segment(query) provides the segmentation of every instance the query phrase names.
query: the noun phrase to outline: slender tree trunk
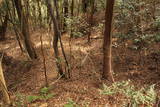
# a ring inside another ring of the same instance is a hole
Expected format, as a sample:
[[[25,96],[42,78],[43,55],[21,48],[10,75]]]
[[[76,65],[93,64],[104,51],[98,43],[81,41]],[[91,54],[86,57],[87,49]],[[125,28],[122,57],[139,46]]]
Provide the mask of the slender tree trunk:
[[[71,18],[73,21],[74,13],[74,0],[72,0],[71,5]],[[70,41],[73,36],[73,24],[71,22],[71,26],[70,30],[71,28],[70,35]]]
[[[23,48],[22,44],[23,46],[23,42],[21,45],[21,42],[20,37],[21,37],[19,32],[18,31],[17,27],[16,26],[13,22],[15,19],[15,17],[13,19],[13,16],[14,16],[17,16],[15,14],[15,10],[13,1],[12,0],[12,4],[14,11],[13,9],[13,14],[14,15],[12,16],[11,11],[9,7],[8,2],[5,0],[7,9],[9,16],[10,17],[12,22],[11,22],[13,25],[14,26],[13,29],[15,33],[16,37],[16,39],[20,47],[22,54],[24,52]]]
[[[67,32],[67,28],[66,30],[67,26],[66,18],[68,18],[68,0],[64,0],[64,17],[63,30],[65,32]]]
[[[29,29],[28,20],[24,14],[21,2],[20,0],[14,0],[14,1],[16,8],[18,16],[21,26],[21,30],[24,38],[24,42],[26,50],[28,54],[31,59],[36,59],[37,57],[36,53],[32,45],[32,43],[30,39]]]
[[[75,4],[74,0],[72,0],[71,3],[71,14],[72,18],[74,14],[74,4]]]
[[[155,22],[156,19],[156,14],[155,16],[156,8],[156,0],[153,0],[152,3],[153,7],[152,5],[152,17]]]
[[[91,10],[89,19],[89,23],[90,27],[88,37],[88,43],[90,43],[90,40],[91,36],[90,38],[91,35],[93,23],[93,19],[95,7],[95,0],[92,0],[91,3]]]
[[[49,84],[48,83],[48,78],[47,74],[46,61],[45,56],[43,48],[43,44],[42,35],[40,35],[41,49],[43,60],[44,73],[45,81],[45,85],[47,88]]]
[[[65,53],[62,41],[61,36],[61,30],[60,32],[61,27],[60,26],[57,27],[59,27],[59,36],[58,37],[60,41],[60,44],[63,56],[64,57],[67,68],[68,78],[70,78],[70,70],[68,61]],[[57,7],[56,10],[57,17],[57,21],[60,23],[60,18],[59,14],[58,7],[56,0],[54,0],[55,2],[54,1],[55,5],[54,3],[55,7]],[[58,24],[59,26],[60,24]],[[66,77],[66,74],[65,75]]]
[[[88,4],[88,0],[82,0],[82,9],[83,13],[86,13],[87,11]]]
[[[54,37],[53,46],[55,55],[56,63],[58,70],[59,74],[64,77],[64,72],[63,74],[62,66],[60,62],[59,52],[58,47],[58,37],[60,36],[59,25],[58,27],[58,22],[55,17],[53,8],[52,8],[50,0],[46,0],[47,5],[49,12],[51,16],[52,22],[53,20],[54,32]]]
[[[4,18],[4,21],[2,22],[2,26],[0,26],[0,40],[5,40],[6,31],[7,29],[8,20],[9,16],[7,11],[6,14]]]
[[[114,82],[114,80],[112,72],[112,55],[111,50],[112,52],[111,48],[112,50],[112,24],[113,12],[114,4],[114,0],[107,0],[106,5],[106,12],[105,21],[106,19],[105,26],[104,38],[103,49],[104,58],[103,61],[103,73],[102,77],[111,81]]]
[[[56,12],[56,18],[58,21],[58,25],[61,32],[62,29],[60,16],[58,10],[59,9],[57,0],[54,0],[54,4]]]

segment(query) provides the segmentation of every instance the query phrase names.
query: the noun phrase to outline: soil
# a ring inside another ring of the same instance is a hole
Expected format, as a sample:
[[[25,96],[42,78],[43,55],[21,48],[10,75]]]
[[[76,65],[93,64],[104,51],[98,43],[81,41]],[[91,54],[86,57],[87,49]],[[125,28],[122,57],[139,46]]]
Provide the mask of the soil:
[[[71,67],[72,68],[71,73],[72,74],[70,79],[58,79],[57,68],[56,70],[53,48],[52,50],[51,37],[52,35],[45,30],[40,30],[31,34],[31,37],[38,55],[38,59],[34,61],[31,61],[28,59],[26,54],[22,53],[14,36],[11,31],[7,33],[7,39],[0,43],[0,51],[4,51],[6,53],[5,58],[3,65],[4,73],[6,80],[10,96],[13,101],[15,101],[17,93],[25,95],[38,95],[40,89],[45,86],[44,70],[42,54],[41,49],[40,37],[42,34],[43,40],[43,50],[45,55],[48,80],[51,89],[50,91],[56,95],[52,98],[45,101],[37,101],[27,105],[30,107],[63,107],[67,103],[68,99],[71,99],[78,104],[82,106],[87,105],[87,104],[91,107],[103,107],[108,104],[115,105],[113,104],[118,104],[117,99],[121,96],[113,97],[109,96],[101,95],[99,90],[102,88],[102,84],[111,84],[109,81],[101,79],[102,65],[102,42],[103,44],[102,38],[92,39],[90,44],[87,43],[87,37],[77,38],[73,38],[71,41],[71,48],[69,42],[69,37],[66,33],[62,37],[64,48]],[[113,60],[113,65],[114,77],[116,81],[129,80],[138,87],[143,87],[141,86],[156,84],[156,89],[158,93],[160,86],[160,43],[153,43],[147,46],[147,50],[140,49],[136,50],[129,48],[133,46],[133,44],[131,40],[120,41],[119,38],[113,38],[113,54],[112,58]],[[98,33],[93,33],[92,38],[101,37],[102,34]],[[60,45],[59,47],[61,52]]]

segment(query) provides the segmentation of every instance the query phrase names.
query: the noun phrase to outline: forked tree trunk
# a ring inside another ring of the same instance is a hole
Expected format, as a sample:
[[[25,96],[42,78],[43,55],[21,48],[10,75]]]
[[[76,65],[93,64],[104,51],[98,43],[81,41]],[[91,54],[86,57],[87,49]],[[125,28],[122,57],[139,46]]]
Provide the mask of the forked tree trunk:
[[[56,60],[56,64],[58,69],[59,74],[64,77],[64,72],[63,74],[62,66],[60,62],[59,52],[58,47],[58,39],[60,36],[60,32],[58,24],[58,22],[55,17],[53,8],[52,8],[50,0],[46,0],[47,5],[49,12],[50,15],[53,22],[54,30],[54,35],[53,46]]]
[[[17,12],[18,16],[21,26],[21,30],[23,35],[25,47],[28,54],[31,59],[36,59],[37,57],[36,53],[32,45],[32,43],[30,39],[29,29],[28,20],[25,16],[23,10],[21,2],[21,0],[14,0],[15,5]]]
[[[112,47],[112,24],[113,12],[114,4],[114,0],[107,0],[106,5],[106,11],[105,15],[106,13],[105,20],[106,20],[105,23],[105,29],[104,36],[103,51],[104,56],[103,61],[103,73],[102,77],[105,79],[107,79],[113,82],[114,82],[114,80],[112,72],[112,55],[111,51]]]

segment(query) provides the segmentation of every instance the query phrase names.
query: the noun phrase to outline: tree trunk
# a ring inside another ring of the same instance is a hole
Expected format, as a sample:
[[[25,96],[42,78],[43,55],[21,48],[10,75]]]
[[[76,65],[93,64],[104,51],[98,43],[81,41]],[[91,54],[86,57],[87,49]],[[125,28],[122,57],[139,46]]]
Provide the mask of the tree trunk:
[[[106,5],[106,11],[105,15],[106,13],[105,20],[106,20],[105,25],[104,39],[103,48],[103,52],[104,56],[103,61],[103,73],[102,77],[105,79],[107,79],[113,82],[114,82],[114,80],[112,72],[112,60],[111,62],[112,55],[111,51],[112,47],[112,24],[113,12],[114,4],[114,0],[107,0]]]
[[[91,8],[89,20],[89,27],[90,25],[89,29],[90,27],[88,37],[88,43],[90,43],[90,40],[91,36],[90,38],[91,35],[93,23],[93,19],[95,7],[95,0],[92,0],[91,3]]]
[[[7,12],[6,13],[6,14],[4,18],[4,20],[2,24],[2,26],[0,26],[0,40],[5,40],[5,37],[7,28],[8,20],[9,16]]]
[[[61,21],[58,9],[59,9],[57,0],[54,0],[54,4],[56,12],[56,18],[58,21],[58,25],[60,32],[62,30]]]
[[[68,0],[64,0],[64,19],[63,28],[63,32],[67,32],[67,25],[66,18],[68,18]]]
[[[58,47],[58,37],[60,37],[60,32],[58,24],[58,22],[55,17],[53,8],[52,8],[50,0],[46,0],[47,5],[49,12],[51,16],[52,22],[53,20],[54,31],[54,35],[53,46],[55,55],[56,63],[58,70],[59,74],[63,77],[64,77],[64,72],[63,74],[62,66],[60,62],[59,52]]]
[[[74,0],[72,0],[71,3],[71,9],[70,7],[71,11],[71,18],[73,21],[74,13]],[[73,26],[72,22],[70,28],[71,26],[70,30],[71,28],[70,35],[70,41],[73,36]]]
[[[31,59],[36,59],[37,57],[36,53],[32,45],[32,43],[30,39],[29,29],[28,20],[26,16],[24,14],[21,2],[20,0],[14,0],[15,5],[17,12],[18,16],[21,26],[21,30],[23,35],[25,47],[28,54]]]
[[[82,9],[83,13],[86,13],[87,11],[88,4],[88,0],[82,0]]]
[[[21,45],[21,41],[20,37],[23,37],[19,35],[21,34],[19,33],[17,28],[15,24],[13,22],[15,19],[14,15],[15,16],[16,16],[15,13],[15,7],[13,11],[13,15],[12,17],[11,11],[7,2],[6,0],[6,6],[8,13],[9,17],[11,18],[11,22],[13,25],[13,29],[15,33],[17,41],[20,47],[22,54],[24,51],[23,46],[23,42]],[[12,1],[12,5],[14,8],[14,5],[13,0]]]
[[[71,17],[73,17],[74,13],[74,0],[72,0],[71,3]]]

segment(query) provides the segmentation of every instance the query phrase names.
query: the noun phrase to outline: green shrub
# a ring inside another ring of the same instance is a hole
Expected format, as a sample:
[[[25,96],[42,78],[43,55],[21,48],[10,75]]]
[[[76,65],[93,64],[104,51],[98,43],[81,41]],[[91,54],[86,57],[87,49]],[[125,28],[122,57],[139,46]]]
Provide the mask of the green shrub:
[[[110,86],[105,85],[104,83],[103,88],[104,89],[100,90],[101,94],[107,95],[111,95],[120,94],[124,96],[128,101],[129,104],[130,102],[133,107],[138,107],[138,105],[143,104],[148,105],[145,107],[149,106],[147,107],[152,107],[152,106],[155,102],[157,94],[154,87],[156,85],[152,85],[148,87],[139,89],[138,91],[133,84],[132,86],[130,81],[124,81],[120,82],[116,82],[114,83]]]
[[[66,107],[80,107],[71,99],[67,100],[69,101],[63,106]]]

